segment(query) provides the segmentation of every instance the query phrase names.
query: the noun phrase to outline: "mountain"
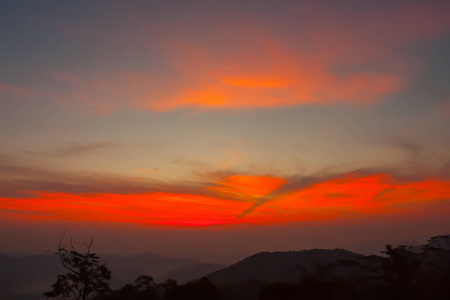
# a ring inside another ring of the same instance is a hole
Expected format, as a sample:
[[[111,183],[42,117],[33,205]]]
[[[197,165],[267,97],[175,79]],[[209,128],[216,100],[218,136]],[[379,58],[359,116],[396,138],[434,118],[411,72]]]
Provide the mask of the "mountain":
[[[57,256],[49,254],[27,255],[13,256],[4,254],[0,254],[0,269],[2,270],[0,273],[0,299],[6,298],[6,295],[22,293],[33,293],[43,291],[56,281],[56,275],[65,272]]]
[[[300,282],[302,275],[312,272],[319,271],[327,265],[335,263],[339,260],[352,260],[363,257],[363,255],[340,249],[329,250],[317,249],[311,250],[282,252],[262,252],[246,258],[239,262],[212,273],[207,276],[213,283],[219,287],[222,296],[222,300],[252,300],[257,299],[258,295],[262,289],[270,283],[281,282],[296,284]]]
[[[160,276],[155,280],[158,282],[164,282],[168,279],[175,279],[179,284],[183,284],[189,281],[200,278],[225,267],[225,265],[217,264],[203,263],[201,264],[193,264],[182,267],[171,271]]]
[[[251,256],[237,263],[212,273],[207,276],[213,283],[220,286],[240,283],[248,281],[256,281],[269,283],[280,281],[290,283],[298,283],[302,275],[308,271],[313,271],[331,263],[337,262],[337,260],[350,260],[362,257],[363,255],[340,249],[329,250],[319,249],[296,251],[282,252],[262,252]]]
[[[148,254],[142,254],[123,257],[114,255],[100,255],[101,261],[105,263],[112,272],[113,278],[111,282],[111,288],[117,288],[122,286],[125,284],[133,282],[139,275],[149,275],[156,279],[169,272],[198,262],[194,260],[190,259],[167,257],[146,253]]]
[[[58,256],[53,254],[21,255],[16,255],[0,254],[0,295],[0,299],[24,299],[28,300],[43,299],[42,293],[49,290],[51,285],[56,282],[57,275],[67,273],[67,270],[62,267]],[[148,275],[157,278],[174,270],[197,263],[195,260],[180,258],[165,257],[149,253],[123,257],[115,255],[100,255],[100,263],[105,263],[112,272],[112,279],[110,283],[112,288],[118,288],[128,283],[133,282],[139,275]]]
[[[248,257],[237,263],[221,269],[222,265],[214,264],[203,264],[190,259],[165,257],[153,254],[143,254],[124,257],[113,255],[99,255],[101,263],[105,263],[112,273],[111,287],[115,289],[132,282],[140,275],[150,275],[158,282],[162,282],[169,278],[176,279],[181,283],[207,275],[213,283],[220,287],[224,299],[252,299],[264,284],[279,281],[297,283],[304,272],[317,270],[322,266],[341,260],[350,260],[362,257],[362,255],[340,249],[328,250],[313,249],[313,250],[282,252],[262,252]],[[58,274],[64,274],[68,272],[63,268],[57,255],[49,254],[15,256],[0,254],[0,299],[11,299],[32,300],[43,299],[42,292],[48,290],[55,281]]]

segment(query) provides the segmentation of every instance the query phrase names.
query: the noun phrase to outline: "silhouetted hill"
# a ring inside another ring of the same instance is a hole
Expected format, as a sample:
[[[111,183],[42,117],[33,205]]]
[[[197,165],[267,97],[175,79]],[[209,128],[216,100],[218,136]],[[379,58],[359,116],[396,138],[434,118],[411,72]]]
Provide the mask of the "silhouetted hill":
[[[100,255],[101,261],[105,263],[112,272],[113,276],[113,280],[111,282],[111,287],[119,287],[127,283],[131,282],[139,276],[142,275],[149,275],[156,278],[173,270],[178,269],[184,266],[196,263],[195,260],[180,258],[165,257],[149,253],[145,254],[142,254],[123,257],[122,256]]]
[[[62,267],[58,256],[53,254],[21,255],[16,255],[0,254],[0,299],[23,299],[29,300],[44,299],[42,292],[49,290],[50,286],[56,281],[58,274],[64,274],[68,272]],[[153,254],[143,254],[124,257],[115,255],[104,255],[100,254],[100,261],[106,264],[108,268],[112,271],[113,277],[110,283],[112,288],[117,288],[133,281],[140,275],[146,274],[156,278],[173,270],[189,265],[193,265],[196,261],[189,259],[165,257]]]
[[[158,282],[164,282],[168,279],[175,279],[178,283],[183,284],[189,281],[200,278],[225,267],[225,265],[217,264],[210,264],[205,263],[201,264],[193,264],[182,267],[171,271],[155,279]]]
[[[264,252],[256,254],[228,267],[218,270],[223,266],[216,264],[202,264],[190,259],[164,257],[153,254],[143,254],[124,257],[113,255],[100,255],[100,261],[105,264],[112,271],[113,277],[111,288],[118,288],[134,280],[140,275],[150,275],[160,282],[164,281],[168,278],[176,279],[181,283],[207,275],[216,285],[227,285],[251,281],[256,282],[267,282],[282,281],[296,283],[304,270],[313,268],[317,265],[324,265],[340,259],[353,259],[361,255],[344,250],[317,250],[312,250],[293,252]],[[57,275],[66,273],[59,260],[58,256],[51,254],[27,255],[15,256],[0,254],[0,299],[42,299],[42,292],[47,290],[56,280]]]
[[[319,249],[283,252],[262,252],[248,257],[234,264],[216,271],[221,266],[217,264],[201,264],[189,259],[164,257],[152,254],[144,254],[125,257],[106,255],[100,255],[100,263],[105,263],[112,272],[114,281],[110,282],[113,289],[108,295],[101,295],[99,299],[147,299],[150,294],[159,299],[199,299],[207,294],[217,300],[219,290],[222,300],[291,299],[374,299],[393,299],[447,299],[450,292],[448,286],[450,262],[450,235],[431,237],[424,246],[409,247],[402,245],[396,247],[385,245],[384,256],[366,256],[341,249],[327,250]],[[33,300],[44,299],[42,292],[50,289],[50,285],[54,283],[58,274],[67,274],[57,255],[48,254],[21,256],[0,254],[0,300]],[[156,280],[156,284],[146,276],[134,281],[139,275],[150,275]],[[201,277],[206,273],[211,273],[205,278],[189,281]],[[178,280],[179,284],[174,281],[163,282],[169,278]]]
[[[262,252],[249,257],[237,263],[225,268],[209,274],[208,277],[215,285],[227,285],[249,281],[272,282],[280,281],[291,283],[297,283],[305,272],[314,271],[315,269],[340,260],[348,260],[362,257],[362,255],[341,249],[327,250],[317,249],[312,250],[281,252]]]
[[[64,271],[58,258],[54,255],[49,254],[27,255],[23,255],[13,256],[4,254],[0,254],[0,269],[2,270],[0,273],[0,299],[6,298],[6,295],[21,293],[31,293],[43,291],[56,281],[56,276]]]

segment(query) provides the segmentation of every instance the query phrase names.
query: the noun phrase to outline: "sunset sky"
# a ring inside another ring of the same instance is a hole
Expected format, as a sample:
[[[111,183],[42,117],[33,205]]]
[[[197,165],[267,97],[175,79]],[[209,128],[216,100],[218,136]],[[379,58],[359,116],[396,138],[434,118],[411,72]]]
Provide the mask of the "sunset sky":
[[[444,1],[56,1],[0,1],[0,227],[0,252],[38,252],[53,247],[64,231],[78,239],[96,236],[96,245],[102,252],[119,253],[155,252],[179,255],[209,252],[210,256],[319,247],[343,247],[362,252],[377,251],[387,242],[418,243],[431,236],[450,233],[450,1]]]

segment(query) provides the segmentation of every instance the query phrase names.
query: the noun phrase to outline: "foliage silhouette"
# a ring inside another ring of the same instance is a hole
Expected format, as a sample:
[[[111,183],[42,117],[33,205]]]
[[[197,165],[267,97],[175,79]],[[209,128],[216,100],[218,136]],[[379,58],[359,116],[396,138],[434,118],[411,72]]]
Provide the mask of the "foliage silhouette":
[[[216,286],[211,283],[209,279],[203,277],[198,280],[191,281],[183,285],[178,285],[177,281],[169,278],[164,284],[156,284],[150,276],[140,276],[135,280],[133,284],[128,284],[118,290],[108,294],[99,295],[95,300],[177,300],[220,300],[220,293]]]
[[[388,244],[382,252],[385,256],[358,256],[348,259],[337,259],[332,263],[317,263],[307,268],[297,268],[301,274],[299,282],[258,282],[254,284],[248,281],[237,284],[216,287],[206,276],[179,286],[176,280],[170,279],[158,285],[151,276],[141,275],[134,282],[114,291],[110,290],[108,282],[111,278],[111,273],[105,266],[100,264],[98,256],[91,252],[92,240],[85,253],[79,253],[72,246],[70,251],[59,245],[57,253],[64,267],[70,271],[68,274],[58,276],[58,281],[52,286],[53,290],[44,294],[49,297],[72,297],[79,300],[93,299],[99,300],[222,300],[248,300],[352,300],[360,299],[373,300],[377,299],[390,300],[406,299],[411,300],[433,299],[442,300],[450,298],[450,235],[432,237],[424,247],[409,247],[402,245],[395,247]]]
[[[170,280],[166,285],[165,296],[162,298],[165,300],[217,300],[221,299],[220,293],[217,287],[206,277],[203,277],[198,280],[191,281],[183,285],[177,285],[176,281]]]
[[[300,299],[300,288],[297,286],[292,284],[281,282],[276,282],[262,289],[259,298],[261,300],[270,300],[274,299],[287,300],[295,300]]]
[[[317,300],[360,299],[374,300],[378,299],[391,300],[406,299],[410,300],[435,299],[441,300],[450,299],[450,234],[431,238],[426,245],[419,249],[402,245],[394,247],[388,244],[383,252],[385,257],[375,255],[363,257],[357,260],[338,260],[338,264],[332,264],[317,267],[315,271],[304,274],[300,282],[296,285],[284,283],[277,283],[271,284],[262,289],[259,295],[259,300],[283,300],[300,299],[304,300],[313,299]]]
[[[59,256],[62,266],[70,272],[64,275],[58,275],[57,281],[51,286],[52,290],[43,294],[47,297],[52,298],[60,296],[64,298],[72,298],[79,300],[93,299],[97,295],[106,293],[110,291],[109,282],[111,278],[111,271],[107,268],[105,264],[100,264],[99,258],[96,254],[91,252],[91,247],[94,239],[88,244],[83,243],[87,249],[84,253],[79,252],[73,247],[71,238],[71,251],[61,245],[61,239],[55,254]]]

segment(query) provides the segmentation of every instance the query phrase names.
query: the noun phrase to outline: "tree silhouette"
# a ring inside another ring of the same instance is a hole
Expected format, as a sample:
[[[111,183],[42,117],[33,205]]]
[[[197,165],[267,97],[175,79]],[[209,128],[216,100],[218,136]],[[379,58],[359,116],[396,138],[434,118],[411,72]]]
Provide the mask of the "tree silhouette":
[[[165,293],[163,300],[217,300],[221,299],[220,293],[217,287],[206,277],[202,277],[202,278],[188,282],[183,285],[178,285],[176,280],[169,279],[164,285]]]
[[[113,292],[106,294],[98,295],[94,300],[156,300],[161,298],[160,295],[162,290],[161,286],[156,284],[151,276],[145,275],[140,275],[133,283],[127,284],[121,288]]]
[[[263,288],[259,295],[259,300],[303,299],[326,300],[348,300],[357,299],[376,300],[380,299],[389,300],[397,300],[401,299],[416,300],[432,299],[439,300],[450,299],[450,234],[430,238],[427,244],[422,247],[410,247],[403,245],[394,247],[389,244],[385,246],[384,256],[371,255],[349,260],[337,260],[337,263],[316,266],[315,270],[304,270],[299,284],[295,285],[284,282],[273,283]]]
[[[296,285],[291,284],[283,282],[276,282],[265,287],[261,290],[259,296],[258,300],[281,300],[279,299],[288,300],[296,300],[301,298],[300,293],[300,288]]]
[[[93,238],[89,244],[83,243],[86,247],[87,251],[83,253],[78,252],[72,245],[72,238],[71,241],[71,249],[70,251],[61,245],[62,237],[59,243],[57,252],[54,253],[59,256],[63,267],[70,272],[64,275],[58,275],[57,281],[51,286],[52,290],[43,294],[50,298],[61,296],[64,298],[72,298],[79,300],[84,300],[91,299],[96,296],[110,291],[109,282],[111,278],[111,272],[104,264],[100,264],[99,258],[95,253],[91,253],[91,247],[93,243]]]

